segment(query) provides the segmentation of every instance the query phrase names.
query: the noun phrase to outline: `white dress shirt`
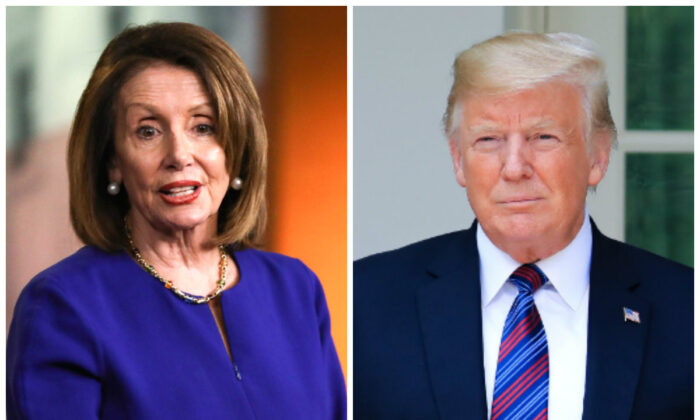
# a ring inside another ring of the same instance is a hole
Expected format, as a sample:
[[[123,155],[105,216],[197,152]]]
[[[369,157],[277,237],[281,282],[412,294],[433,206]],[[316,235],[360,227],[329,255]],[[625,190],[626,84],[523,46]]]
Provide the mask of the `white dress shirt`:
[[[592,232],[587,210],[583,224],[575,238],[567,247],[550,257],[536,263],[550,281],[534,293],[534,300],[541,317],[547,337],[549,356],[549,383],[548,420],[563,420],[578,419],[582,418],[585,383],[589,289],[589,271],[592,247]],[[491,409],[499,349],[506,317],[518,292],[517,287],[506,280],[521,264],[493,244],[479,225],[477,229],[477,244],[481,267],[480,273],[483,333],[485,384],[489,417]]]

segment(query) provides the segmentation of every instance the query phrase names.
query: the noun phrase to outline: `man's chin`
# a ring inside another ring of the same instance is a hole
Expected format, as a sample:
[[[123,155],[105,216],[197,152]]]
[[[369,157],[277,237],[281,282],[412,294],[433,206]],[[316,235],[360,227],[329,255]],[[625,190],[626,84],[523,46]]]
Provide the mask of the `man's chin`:
[[[488,225],[491,230],[498,232],[503,236],[511,236],[514,238],[522,238],[541,233],[544,229],[542,227],[546,225],[545,220],[537,214],[529,212],[502,212],[502,214],[496,215],[488,222],[482,223],[482,227]],[[484,227],[485,231],[488,228]]]
[[[555,233],[545,227],[546,225],[541,219],[531,214],[515,214],[493,222],[494,223],[481,223],[485,232],[494,243],[498,242],[507,245],[523,244],[524,246],[541,241],[545,241]]]

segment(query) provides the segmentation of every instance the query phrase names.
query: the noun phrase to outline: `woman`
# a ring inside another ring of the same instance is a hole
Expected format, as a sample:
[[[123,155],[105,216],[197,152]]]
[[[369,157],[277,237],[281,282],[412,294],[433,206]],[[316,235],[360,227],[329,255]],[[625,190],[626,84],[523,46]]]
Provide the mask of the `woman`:
[[[298,260],[253,249],[263,230],[265,215],[266,134],[257,95],[243,62],[222,39],[205,29],[190,24],[172,23],[129,28],[112,40],[99,59],[77,109],[68,150],[72,226],[87,246],[36,276],[25,289],[18,301],[8,339],[7,386],[9,418],[134,419],[283,419],[329,419],[346,417],[344,381],[329,329],[329,316],[321,286],[313,273]]]

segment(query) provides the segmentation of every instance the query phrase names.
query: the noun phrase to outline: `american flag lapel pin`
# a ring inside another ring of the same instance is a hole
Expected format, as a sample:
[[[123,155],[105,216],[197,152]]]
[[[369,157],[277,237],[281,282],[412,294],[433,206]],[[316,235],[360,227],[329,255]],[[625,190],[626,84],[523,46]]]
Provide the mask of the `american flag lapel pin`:
[[[637,324],[641,324],[639,312],[630,309],[626,307],[623,307],[624,321],[625,322],[632,322]]]

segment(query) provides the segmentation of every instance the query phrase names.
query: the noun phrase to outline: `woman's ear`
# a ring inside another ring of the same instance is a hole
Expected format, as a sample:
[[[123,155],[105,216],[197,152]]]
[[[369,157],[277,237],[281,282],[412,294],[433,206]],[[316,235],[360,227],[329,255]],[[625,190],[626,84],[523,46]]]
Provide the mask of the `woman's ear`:
[[[121,185],[123,178],[123,174],[122,174],[120,162],[118,158],[115,154],[110,160],[108,167],[108,176],[110,182],[114,182]]]

